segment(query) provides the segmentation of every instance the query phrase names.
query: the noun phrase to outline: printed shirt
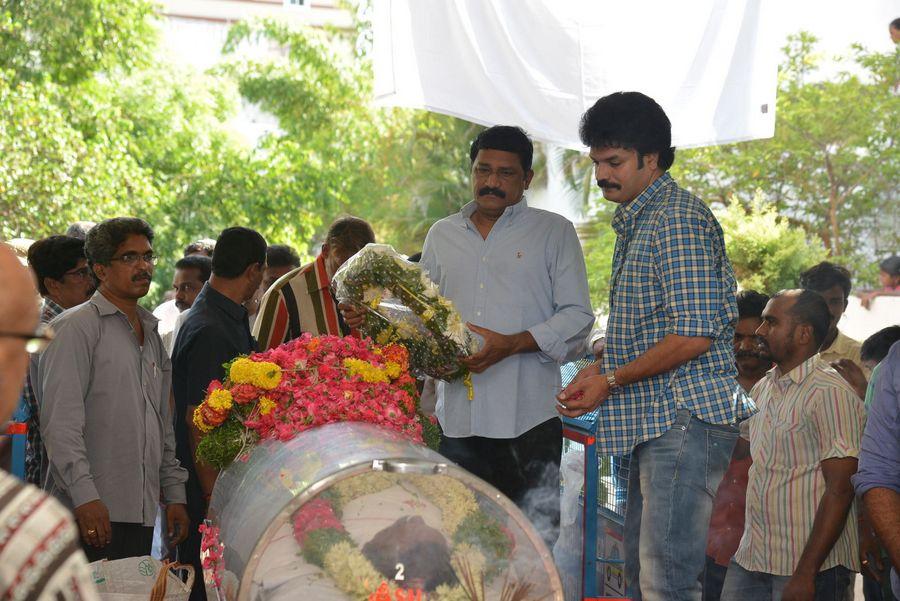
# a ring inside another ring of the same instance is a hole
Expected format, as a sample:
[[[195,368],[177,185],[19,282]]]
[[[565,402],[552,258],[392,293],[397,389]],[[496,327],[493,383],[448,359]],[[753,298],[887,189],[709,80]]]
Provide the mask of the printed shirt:
[[[70,513],[56,501],[31,485],[24,484],[12,475],[0,470],[0,599],[9,600],[95,601],[99,599],[86,558],[80,546],[79,535]]]
[[[743,400],[736,402],[732,393],[737,385],[733,341],[737,313],[734,274],[726,255],[722,229],[710,210],[700,199],[679,187],[668,173],[663,175],[632,201],[617,208],[612,225],[618,236],[614,252],[610,292],[610,308],[602,370],[607,373],[636,359],[669,334],[711,338],[710,350],[673,370],[624,386],[600,405],[598,412],[598,453],[620,455],[631,452],[635,445],[657,438],[672,428],[678,409],[688,409],[694,417],[711,424],[733,424],[750,415],[754,408]]]
[[[826,487],[820,462],[831,458],[858,457],[866,417],[863,404],[839,374],[816,354],[785,375],[775,368],[756,384],[750,394],[760,411],[747,422],[753,463],[749,471],[744,532],[734,560],[746,570],[784,576],[792,575],[812,531],[814,518]],[[856,508],[854,502],[842,532],[821,567],[821,571],[840,565],[859,572]]]
[[[343,322],[330,291],[330,279],[325,268],[324,257],[320,255],[315,261],[291,271],[279,278],[267,291],[261,300],[259,312],[253,326],[253,334],[258,343],[259,350],[264,351],[299,337],[303,333],[343,336],[351,333]]]
[[[40,487],[42,483],[42,473],[45,454],[40,434],[39,409],[33,390],[31,368],[36,370],[38,355],[33,355],[31,359],[31,367],[26,380],[26,384],[23,395],[29,407],[29,414],[27,424],[25,464],[25,480]],[[47,324],[63,312],[63,308],[53,301],[45,297],[43,301],[40,320],[42,324]]]
[[[466,386],[459,380],[449,383],[438,380],[436,414],[446,436],[455,438],[473,436],[496,438],[513,438],[558,415],[555,409],[555,396],[560,389],[560,363],[580,357],[594,319],[591,309],[583,254],[573,225],[561,216],[530,207],[524,199],[507,208],[484,239],[470,219],[477,205],[472,201],[455,214],[441,220],[432,226],[424,244],[421,265],[439,287],[441,294],[452,302],[464,321],[504,334],[531,333],[541,351],[513,355],[472,376],[474,399],[469,401]]]
[[[35,387],[40,409],[41,431],[49,463],[49,472],[45,489],[71,509],[98,498],[107,506],[111,521],[154,525],[161,495],[164,503],[184,503],[187,474],[176,459],[173,423],[169,402],[171,387],[171,364],[156,329],[157,321],[148,310],[136,308],[144,330],[143,346],[139,344],[127,316],[98,291],[88,302],[66,311],[50,323],[57,335],[41,355]]]

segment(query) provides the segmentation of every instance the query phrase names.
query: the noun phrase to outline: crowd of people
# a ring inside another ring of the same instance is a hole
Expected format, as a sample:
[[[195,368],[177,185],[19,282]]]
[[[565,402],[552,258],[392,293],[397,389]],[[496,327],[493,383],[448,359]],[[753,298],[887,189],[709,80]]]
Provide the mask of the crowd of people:
[[[738,291],[721,228],[706,203],[679,185],[668,172],[675,160],[669,120],[656,101],[633,91],[602,97],[582,118],[580,129],[604,197],[617,205],[612,224],[617,236],[611,276],[610,313],[603,345],[593,345],[599,356],[563,390],[559,366],[585,355],[594,321],[588,290],[586,265],[574,225],[562,216],[529,206],[525,197],[534,175],[532,142],[517,126],[494,126],[480,133],[470,147],[472,201],[430,227],[419,262],[480,340],[480,350],[461,360],[472,373],[471,392],[463,382],[427,381],[441,429],[440,453],[492,484],[523,509],[551,547],[558,529],[562,416],[575,417],[596,410],[598,452],[631,458],[625,528],[626,580],[630,599],[847,599],[856,571],[864,574],[867,599],[891,600],[900,590],[900,344],[900,325],[882,330],[861,344],[837,329],[851,292],[851,273],[827,261],[804,270],[794,291]],[[0,591],[11,597],[94,599],[86,561],[149,555],[157,526],[166,552],[200,569],[200,532],[218,472],[194,458],[201,435],[191,419],[211,380],[224,378],[223,364],[238,355],[277,346],[302,335],[358,335],[367,314],[332,297],[331,280],[342,264],[376,237],[368,222],[353,216],[332,222],[316,259],[303,266],[294,248],[270,244],[254,229],[230,226],[213,239],[191,242],[175,265],[171,298],[151,313],[140,304],[149,292],[157,260],[152,226],[139,218],[117,217],[95,224],[83,222],[31,245],[26,256],[31,276],[8,249],[1,248],[0,415],[5,422],[20,400],[27,425],[26,485],[0,472]],[[883,288],[864,302],[897,292],[900,261],[894,256],[881,264]],[[206,598],[202,580],[197,578],[191,599]]]

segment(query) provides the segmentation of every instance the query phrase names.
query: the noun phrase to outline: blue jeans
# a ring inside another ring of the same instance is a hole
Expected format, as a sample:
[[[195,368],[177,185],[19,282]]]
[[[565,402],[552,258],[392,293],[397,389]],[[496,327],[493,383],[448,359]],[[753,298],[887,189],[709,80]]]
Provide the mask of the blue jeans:
[[[738,434],[735,427],[708,424],[694,417],[686,410],[678,410],[675,423],[664,435],[636,446],[631,457],[625,524],[625,548],[627,595],[634,601],[677,601],[684,600],[701,601],[700,578],[704,570],[708,531],[714,496],[729,463]]]
[[[728,569],[721,597],[722,601],[780,601],[782,592],[790,577],[758,572],[751,572],[745,569],[732,560]],[[819,572],[815,579],[815,601],[844,601],[853,597],[852,589],[855,573],[843,566],[835,567]]]

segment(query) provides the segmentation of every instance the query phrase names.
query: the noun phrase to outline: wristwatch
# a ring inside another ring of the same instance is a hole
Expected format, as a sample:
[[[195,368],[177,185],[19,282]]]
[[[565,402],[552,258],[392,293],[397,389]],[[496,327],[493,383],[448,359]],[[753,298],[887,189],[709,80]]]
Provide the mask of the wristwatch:
[[[622,388],[621,384],[616,381],[615,370],[611,371],[613,372],[608,372],[604,375],[606,379],[608,385],[609,393],[612,394],[616,392]]]

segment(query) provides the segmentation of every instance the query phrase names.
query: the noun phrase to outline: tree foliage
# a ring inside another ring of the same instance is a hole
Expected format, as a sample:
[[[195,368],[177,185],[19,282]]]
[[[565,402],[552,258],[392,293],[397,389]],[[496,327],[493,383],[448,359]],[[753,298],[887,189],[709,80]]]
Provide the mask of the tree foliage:
[[[815,53],[815,37],[802,33],[789,39],[779,77],[775,138],[680,152],[675,171],[688,187],[709,201],[725,205],[735,202],[750,209],[757,190],[783,214],[822,241],[833,260],[842,261],[858,269],[871,261],[870,256],[895,250],[900,239],[897,232],[896,209],[900,171],[900,149],[896,135],[900,128],[900,96],[893,91],[900,78],[900,48],[891,55],[879,55],[856,46],[840,73],[825,80],[815,80],[822,58]]]

